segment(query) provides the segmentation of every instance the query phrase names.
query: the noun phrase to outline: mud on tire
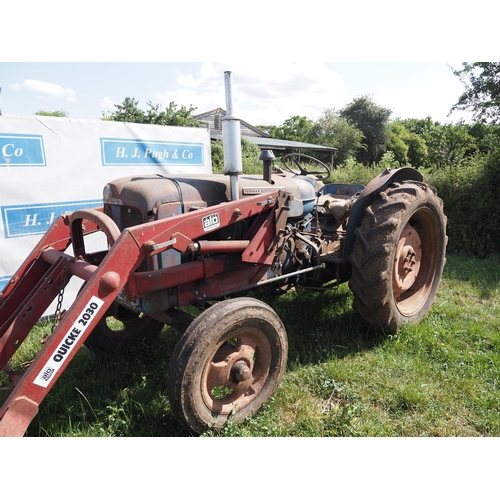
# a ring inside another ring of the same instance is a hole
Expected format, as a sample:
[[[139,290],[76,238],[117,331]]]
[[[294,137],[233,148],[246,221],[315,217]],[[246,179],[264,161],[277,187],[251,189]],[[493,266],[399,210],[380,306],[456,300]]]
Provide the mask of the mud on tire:
[[[394,184],[380,194],[366,210],[360,226],[355,231],[356,241],[350,258],[352,273],[349,285],[354,295],[353,307],[370,325],[382,329],[387,333],[396,333],[403,324],[416,324],[424,318],[434,301],[444,268],[447,239],[446,228],[447,219],[443,212],[443,204],[433,187],[420,182],[409,181],[399,184]]]
[[[232,422],[239,423],[256,413],[267,399],[273,395],[283,376],[287,362],[288,344],[285,329],[279,317],[267,304],[252,298],[234,298],[217,303],[195,318],[182,337],[173,353],[168,376],[168,394],[172,411],[177,420],[195,433],[200,434],[209,428],[220,429],[230,417]]]

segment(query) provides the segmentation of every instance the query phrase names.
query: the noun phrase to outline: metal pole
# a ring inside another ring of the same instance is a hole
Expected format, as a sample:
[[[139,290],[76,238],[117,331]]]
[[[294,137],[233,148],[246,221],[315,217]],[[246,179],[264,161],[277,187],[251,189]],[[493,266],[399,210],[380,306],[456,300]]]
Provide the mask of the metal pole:
[[[224,74],[225,82],[226,108],[226,115],[222,120],[222,131],[223,141],[224,161],[225,175],[230,175],[230,195],[232,201],[239,199],[238,176],[242,174],[241,134],[240,129],[240,120],[233,116],[232,92],[231,81],[231,72],[227,70]]]

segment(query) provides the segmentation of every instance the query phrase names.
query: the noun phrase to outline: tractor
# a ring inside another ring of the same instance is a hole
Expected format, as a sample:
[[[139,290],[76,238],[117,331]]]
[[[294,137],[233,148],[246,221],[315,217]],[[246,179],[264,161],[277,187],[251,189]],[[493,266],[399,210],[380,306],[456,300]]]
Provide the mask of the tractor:
[[[261,297],[303,287],[320,293],[347,282],[353,293],[353,307],[368,326],[393,335],[404,325],[418,324],[426,315],[434,302],[444,267],[447,238],[443,205],[434,188],[423,182],[421,172],[409,167],[388,169],[365,185],[324,182],[331,174],[331,166],[303,153],[286,154],[278,163],[271,151],[262,150],[263,175],[244,175],[241,169],[240,122],[232,114],[231,73],[225,72],[227,114],[223,124],[225,174],[197,175],[135,175],[111,181],[103,189],[103,208],[81,210],[58,217],[0,294],[0,367],[11,374],[14,387],[0,410],[0,436],[23,436],[43,400],[82,344],[95,351],[123,348],[169,325],[182,333],[172,355],[167,378],[167,391],[173,415],[194,434],[223,427],[229,419],[236,424],[255,414],[276,391],[285,372],[288,348],[286,331],[282,320]],[[73,275],[85,281],[70,308],[57,321],[53,331],[23,376],[16,376],[8,362],[52,301],[60,297]],[[87,240],[97,232],[106,240],[103,249],[89,252]],[[112,319],[120,321],[121,329],[109,326]]]

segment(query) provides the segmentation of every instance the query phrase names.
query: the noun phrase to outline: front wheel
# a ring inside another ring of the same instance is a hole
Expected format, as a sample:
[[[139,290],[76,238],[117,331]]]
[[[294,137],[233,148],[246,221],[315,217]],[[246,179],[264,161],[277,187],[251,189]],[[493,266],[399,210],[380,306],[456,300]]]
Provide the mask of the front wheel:
[[[258,300],[246,297],[226,300],[214,305],[199,315],[189,326],[173,353],[168,379],[168,395],[174,416],[191,431],[200,434],[209,428],[220,429],[230,417],[233,423],[239,423],[256,413],[277,388],[284,374],[287,359],[288,345],[285,329],[277,314],[266,304]]]
[[[400,184],[395,184],[382,193],[366,210],[360,226],[355,232],[356,240],[350,260],[352,267],[352,274],[349,285],[354,295],[353,307],[368,323],[389,333],[396,333],[403,324],[415,324],[421,321],[428,312],[435,298],[445,263],[445,254],[447,241],[446,230],[446,217],[443,212],[443,205],[434,188],[419,182],[408,181]]]

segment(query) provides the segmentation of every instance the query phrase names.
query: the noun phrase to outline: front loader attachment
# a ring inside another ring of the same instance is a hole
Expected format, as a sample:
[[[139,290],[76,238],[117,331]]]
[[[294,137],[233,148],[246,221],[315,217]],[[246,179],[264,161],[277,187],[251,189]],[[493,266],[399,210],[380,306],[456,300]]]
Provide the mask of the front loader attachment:
[[[125,284],[128,276],[126,261],[120,268],[121,277],[110,260],[105,258],[99,267],[88,263],[79,252],[83,247],[83,236],[96,230],[97,226],[107,234],[109,243],[114,246],[115,240],[120,234],[113,221],[97,210],[88,210],[60,217],[45,235],[5,288],[0,298],[0,366],[10,373],[9,361],[47,308],[64,288],[72,276],[77,276],[88,282],[61,320],[23,376],[16,384],[10,396],[0,410],[0,436],[22,436],[38,410],[38,406],[71,360],[96,323],[114,300]],[[128,267],[132,268],[140,253],[136,243],[125,238],[117,250],[132,257]],[[63,253],[74,241],[73,247],[76,257]],[[85,218],[85,231],[82,223]],[[107,255],[112,258],[112,251]]]
[[[114,222],[99,209],[84,210],[60,216],[27,258],[0,294],[0,367],[9,374],[14,387],[0,410],[0,436],[22,436],[37,413],[40,404],[107,310],[122,292],[129,301],[138,300],[142,294],[149,294],[185,284],[183,295],[179,290],[179,306],[196,303],[197,297],[188,290],[196,288],[201,280],[206,280],[208,294],[223,295],[235,287],[234,275],[239,272],[244,278],[239,285],[243,287],[262,278],[263,274],[271,265],[279,226],[283,226],[290,199],[287,193],[276,191],[239,200],[132,227],[120,232]],[[43,314],[68,283],[73,275],[85,280],[85,284],[71,306],[64,314],[38,354],[20,378],[15,376],[9,362]],[[199,251],[202,255],[185,263],[164,269],[136,272],[143,261],[168,249],[174,249],[183,254]],[[257,222],[243,240],[222,242],[205,241],[207,234],[214,230],[253,217]],[[96,256],[85,252],[84,236],[100,230],[106,235],[109,249]],[[228,271],[227,260],[223,256],[229,253],[242,253],[238,264]],[[167,323],[170,316],[167,311],[154,311],[151,315]],[[206,220],[217,221],[207,229]],[[72,245],[73,256],[64,252]]]

